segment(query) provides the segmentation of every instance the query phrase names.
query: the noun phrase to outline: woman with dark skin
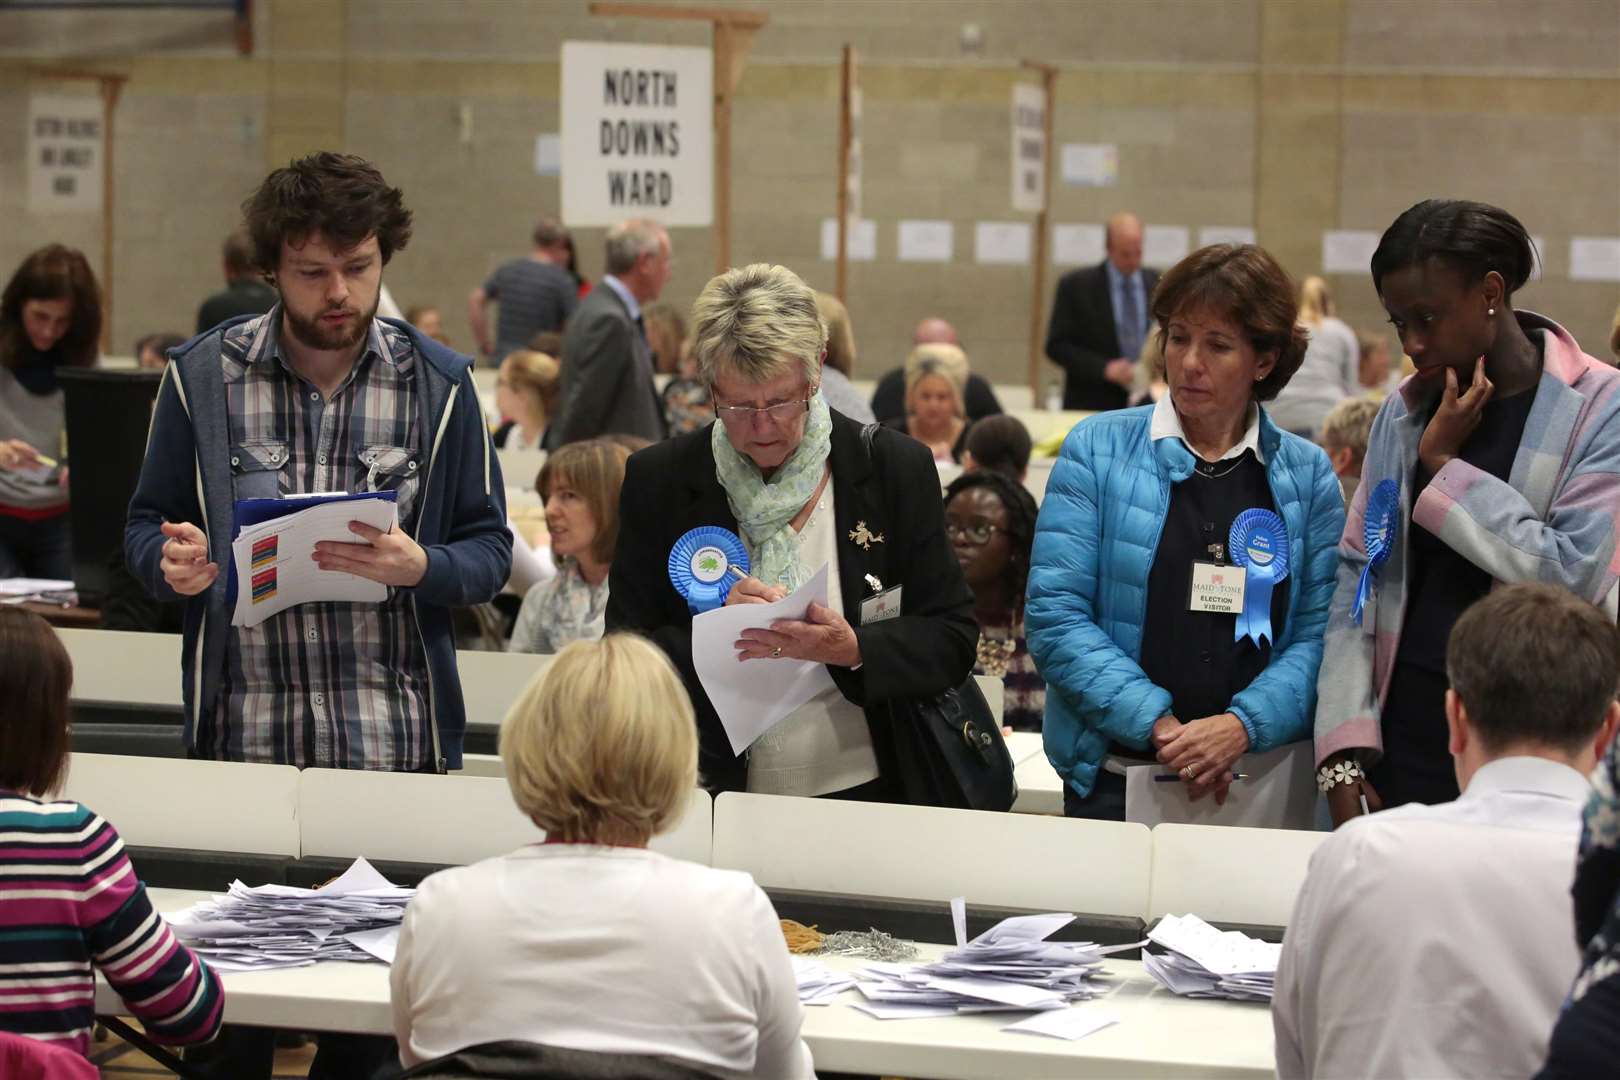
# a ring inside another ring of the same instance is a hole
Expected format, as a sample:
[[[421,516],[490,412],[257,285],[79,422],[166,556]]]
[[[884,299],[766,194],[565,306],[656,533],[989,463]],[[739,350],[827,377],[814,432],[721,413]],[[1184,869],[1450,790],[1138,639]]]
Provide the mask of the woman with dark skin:
[[[1044,711],[1045,685],[1029,656],[1023,630],[1023,602],[1037,510],[1032,496],[1023,487],[1000,473],[981,471],[961,475],[946,489],[945,533],[974,597],[975,616],[980,628],[974,674],[1001,678],[1005,686],[1003,725],[1018,730],[1039,732]]]
[[[1534,256],[1528,232],[1510,213],[1476,202],[1430,200],[1410,208],[1386,231],[1372,260],[1374,286],[1417,372],[1387,399],[1372,427],[1360,487],[1349,511],[1319,680],[1315,730],[1318,779],[1335,823],[1383,806],[1451,801],[1459,794],[1447,744],[1444,703],[1449,683],[1443,653],[1454,621],[1497,583],[1533,581],[1556,584],[1600,605],[1615,587],[1615,528],[1620,496],[1620,373],[1583,352],[1567,331],[1543,316],[1513,308],[1513,297],[1530,278]],[[1366,525],[1386,521],[1385,556],[1369,561]],[[1359,590],[1366,604],[1358,620],[1353,605]]]

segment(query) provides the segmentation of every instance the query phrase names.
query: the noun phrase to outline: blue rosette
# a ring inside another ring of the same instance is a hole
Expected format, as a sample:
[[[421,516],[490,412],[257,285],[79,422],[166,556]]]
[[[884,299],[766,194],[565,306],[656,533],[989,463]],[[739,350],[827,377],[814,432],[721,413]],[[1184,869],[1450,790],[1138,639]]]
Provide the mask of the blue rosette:
[[[1252,508],[1238,515],[1231,527],[1228,546],[1232,562],[1246,570],[1245,605],[1235,621],[1234,642],[1248,637],[1259,647],[1265,639],[1276,640],[1270,618],[1271,602],[1274,586],[1288,576],[1288,540],[1285,522],[1271,510]]]
[[[1353,621],[1358,627],[1362,624],[1365,605],[1371,597],[1374,586],[1374,578],[1390,556],[1398,527],[1400,505],[1398,480],[1386,478],[1375,486],[1367,502],[1364,514],[1364,546],[1367,559],[1360,577],[1351,612]]]
[[[736,534],[716,526],[699,526],[682,535],[672,547],[668,562],[668,573],[674,588],[685,598],[692,613],[697,614],[723,606],[733,583],[728,572],[731,565],[736,565],[746,571],[750,569],[750,561],[745,546]]]

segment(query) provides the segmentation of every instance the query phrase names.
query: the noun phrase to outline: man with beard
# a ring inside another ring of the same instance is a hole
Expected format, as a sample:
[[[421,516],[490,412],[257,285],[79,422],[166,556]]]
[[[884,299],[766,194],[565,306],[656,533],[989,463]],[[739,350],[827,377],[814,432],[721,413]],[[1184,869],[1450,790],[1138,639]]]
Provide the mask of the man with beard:
[[[166,370],[126,531],[126,556],[132,571],[157,599],[185,599],[184,736],[195,758],[380,770],[440,772],[460,767],[465,719],[450,622],[450,609],[490,600],[507,580],[511,558],[502,484],[468,361],[400,321],[375,318],[384,265],[411,237],[411,213],[374,167],[351,154],[317,153],[274,171],[243,206],[256,267],[275,282],[281,301],[266,314],[225,322],[177,352]],[[314,564],[390,586],[383,603],[311,602],[289,608],[252,627],[232,626],[228,581],[234,504],[244,499],[386,490],[397,493],[398,525],[386,533],[352,522],[353,542],[317,544]]]

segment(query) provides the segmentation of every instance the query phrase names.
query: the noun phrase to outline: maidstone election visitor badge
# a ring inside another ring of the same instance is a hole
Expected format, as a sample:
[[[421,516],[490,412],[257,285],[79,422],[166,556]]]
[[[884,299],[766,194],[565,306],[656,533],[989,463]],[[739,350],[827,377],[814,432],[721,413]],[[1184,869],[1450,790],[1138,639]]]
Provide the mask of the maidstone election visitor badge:
[[[1247,581],[1247,571],[1240,566],[1207,562],[1193,562],[1189,606],[1189,611],[1222,614],[1239,614],[1243,607]]]
[[[860,611],[860,625],[865,626],[897,617],[901,614],[901,596],[903,586],[896,586],[863,600]]]

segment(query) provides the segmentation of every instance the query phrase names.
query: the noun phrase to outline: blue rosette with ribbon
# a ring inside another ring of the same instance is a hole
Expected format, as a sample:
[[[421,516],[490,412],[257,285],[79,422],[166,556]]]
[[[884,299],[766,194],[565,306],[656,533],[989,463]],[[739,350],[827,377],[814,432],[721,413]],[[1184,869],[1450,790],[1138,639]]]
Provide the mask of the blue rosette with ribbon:
[[[1245,605],[1235,621],[1234,642],[1248,637],[1259,647],[1265,639],[1275,640],[1270,616],[1273,588],[1288,576],[1288,539],[1285,523],[1275,512],[1257,507],[1241,512],[1233,522],[1229,536],[1229,551],[1232,562],[1246,570]]]
[[[750,561],[745,546],[736,534],[717,526],[699,526],[682,535],[672,547],[668,562],[668,573],[674,588],[685,598],[692,613],[697,614],[723,606],[733,583],[730,579],[729,570],[733,564],[748,572]]]
[[[1351,613],[1354,624],[1358,626],[1362,624],[1365,605],[1372,595],[1375,576],[1389,558],[1394,542],[1399,520],[1399,482],[1387,477],[1375,486],[1367,502],[1364,514],[1364,543],[1366,559],[1354,599]]]

